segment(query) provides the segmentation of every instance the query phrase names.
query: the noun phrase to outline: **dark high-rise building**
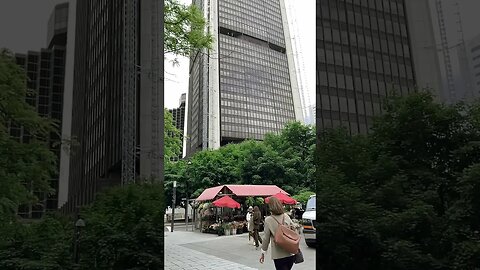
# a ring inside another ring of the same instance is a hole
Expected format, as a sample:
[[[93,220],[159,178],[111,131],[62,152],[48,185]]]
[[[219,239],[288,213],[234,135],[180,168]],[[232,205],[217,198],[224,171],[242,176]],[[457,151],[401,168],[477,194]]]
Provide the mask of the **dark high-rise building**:
[[[16,63],[24,69],[28,78],[27,83],[27,89],[34,94],[26,97],[27,103],[35,107],[40,116],[55,120],[59,124],[59,129],[58,133],[51,133],[49,140],[50,147],[59,160],[60,156],[60,132],[62,128],[63,97],[64,87],[66,32],[66,26],[48,34],[48,49],[42,49],[38,52],[30,51],[25,54],[16,54]],[[24,218],[41,218],[46,211],[57,209],[58,203],[59,176],[54,174],[50,182],[50,186],[55,192],[49,195],[32,190],[39,199],[39,202],[35,205],[26,205],[19,208],[18,215]],[[20,140],[25,142],[30,139],[29,134],[21,127],[13,125],[10,129],[11,134]],[[62,17],[62,21],[67,20],[63,16],[64,12],[68,12],[68,3],[57,5],[52,13],[51,18]],[[28,188],[30,183],[25,183]]]
[[[343,126],[352,134],[367,133],[374,116],[382,113],[381,103],[393,90],[402,95],[415,91],[415,87],[438,87],[441,83],[438,67],[438,60],[433,46],[435,45],[427,1],[383,0],[317,0],[317,98],[316,121],[318,130]],[[413,54],[423,58],[414,59]],[[424,54],[416,50],[425,49]]]
[[[201,9],[207,18],[210,30],[215,40],[212,51],[200,51],[191,56],[186,143],[187,156],[203,149],[215,149],[227,143],[251,139],[261,140],[267,132],[279,132],[289,120],[303,120],[294,65],[291,43],[286,16],[285,4],[283,0],[266,0],[262,1],[242,0],[194,0],[193,2]]]
[[[470,74],[472,79],[472,83],[474,91],[474,97],[479,99],[480,95],[480,35],[479,35],[469,41],[467,45],[467,53],[469,61],[470,70]]]
[[[49,19],[48,25],[47,40],[48,44],[46,45],[50,48],[56,44],[62,44],[65,46],[67,42],[68,15],[69,9],[69,3],[63,3],[55,6],[54,10],[51,15]]]
[[[185,117],[186,99],[186,94],[182,94],[179,100],[179,107],[177,108],[171,109],[168,111],[172,114],[174,123],[176,128],[180,130],[183,133],[185,121]]]
[[[180,132],[182,140],[182,145],[181,149],[183,149],[183,137],[185,121],[186,98],[186,94],[182,94],[179,101],[179,107],[177,108],[171,109],[168,111],[172,114],[173,118],[173,121],[175,126]],[[172,158],[175,160],[181,159],[182,157],[182,152],[178,157]]]
[[[150,177],[161,178],[162,168],[163,148],[159,146],[163,138],[163,118],[161,117],[163,108],[163,94],[159,76],[163,76],[163,66],[162,17],[163,1],[155,0],[136,1],[132,0],[119,1],[115,0],[79,0],[76,4],[75,50],[72,99],[72,118],[71,136],[74,141],[68,158],[65,158],[64,175],[68,175],[68,181],[64,181],[62,190],[69,193],[64,198],[63,212],[73,212],[77,207],[91,202],[98,191],[105,187],[133,181],[138,177]]]

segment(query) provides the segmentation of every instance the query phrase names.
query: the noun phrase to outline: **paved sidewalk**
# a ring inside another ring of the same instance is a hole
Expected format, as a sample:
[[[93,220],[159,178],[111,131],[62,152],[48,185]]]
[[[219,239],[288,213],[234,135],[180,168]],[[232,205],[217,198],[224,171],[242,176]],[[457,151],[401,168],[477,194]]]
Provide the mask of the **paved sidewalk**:
[[[226,260],[210,255],[205,254],[201,252],[190,249],[182,246],[169,243],[165,243],[165,269],[177,270],[177,269],[200,270],[210,269],[215,270],[223,270],[227,269],[238,270],[255,270],[255,268],[248,267],[237,263]]]
[[[165,236],[165,269],[270,269],[274,269],[273,262],[269,251],[267,251],[265,261],[262,265],[258,262],[261,252],[253,246],[248,244],[248,235],[244,234],[229,236],[220,236],[195,232],[187,232],[184,227],[171,233],[166,229]],[[315,269],[315,249],[306,247],[302,238],[301,246],[305,259],[305,263],[294,265],[293,270],[310,270]]]

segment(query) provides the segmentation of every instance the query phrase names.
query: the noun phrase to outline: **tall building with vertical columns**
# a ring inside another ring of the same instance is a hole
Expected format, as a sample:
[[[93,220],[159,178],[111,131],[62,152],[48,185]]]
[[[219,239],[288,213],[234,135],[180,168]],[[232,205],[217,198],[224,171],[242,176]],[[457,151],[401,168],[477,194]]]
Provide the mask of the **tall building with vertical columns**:
[[[163,177],[163,148],[160,144],[163,140],[163,76],[163,1],[157,0],[76,0],[75,39],[72,82],[70,92],[71,97],[70,104],[72,126],[64,131],[72,140],[70,152],[64,155],[61,173],[64,178],[62,182],[62,212],[75,212],[77,207],[90,203],[94,200],[96,193],[106,187],[134,182],[137,178],[154,178],[161,181]]]
[[[467,43],[467,53],[470,67],[470,71],[472,80],[472,84],[474,92],[474,98],[479,98],[480,96],[480,34],[472,39]]]
[[[186,101],[186,93],[182,93],[181,96],[179,100],[179,105],[177,108],[169,109],[169,112],[172,114],[174,126],[180,131],[180,134],[182,139],[182,143],[181,150],[183,150],[183,142],[184,144],[183,136],[185,127],[185,123]],[[183,153],[181,152],[178,157],[173,157],[172,160],[178,160],[182,158],[183,157]]]
[[[27,103],[34,107],[40,116],[54,120],[58,123],[59,131],[51,133],[49,139],[50,150],[60,159],[60,135],[62,127],[64,87],[65,68],[66,46],[68,14],[69,7],[69,3],[63,3],[55,6],[54,10],[52,11],[48,25],[47,46],[39,51],[29,51],[25,54],[15,53],[16,63],[23,68],[27,77],[27,87],[33,94],[26,97]],[[35,205],[22,205],[18,210],[18,215],[23,218],[40,218],[48,211],[55,211],[58,206],[59,182],[59,175],[55,173],[50,180],[49,183],[54,192],[48,194],[31,190],[39,200]],[[26,130],[20,126],[10,126],[10,133],[21,141],[26,142],[30,140],[30,136]],[[28,182],[24,184],[29,188],[31,188]]]
[[[284,0],[196,0],[192,2],[202,10],[208,21],[208,29],[215,39],[211,52],[201,51],[192,54],[190,64],[190,77],[188,97],[188,114],[187,118],[186,151],[187,156],[203,149],[215,149],[228,143],[242,141],[246,139],[262,140],[267,132],[280,132],[288,121],[303,119],[294,65],[291,41],[288,27]]]
[[[393,90],[402,96],[414,91],[418,88],[430,88],[436,96],[441,90],[441,78],[436,51],[436,46],[428,0],[317,0],[317,77],[316,114],[317,132],[327,128],[345,127],[351,134],[368,133],[375,116],[383,113],[382,102]]]

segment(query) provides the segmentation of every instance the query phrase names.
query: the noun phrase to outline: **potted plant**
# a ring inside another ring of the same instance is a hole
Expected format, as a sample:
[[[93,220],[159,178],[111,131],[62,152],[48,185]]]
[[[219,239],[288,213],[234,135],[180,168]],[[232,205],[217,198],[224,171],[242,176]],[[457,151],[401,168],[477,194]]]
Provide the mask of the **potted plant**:
[[[253,207],[255,203],[255,199],[252,197],[247,197],[245,201],[245,202],[247,206],[251,206]]]
[[[220,225],[216,227],[217,232],[218,236],[221,236],[225,234],[225,229],[223,225]]]
[[[237,233],[237,225],[234,221],[233,223],[232,221],[231,228],[232,235],[236,235]]]
[[[256,197],[254,201],[254,205],[256,206],[260,206],[259,207],[263,205],[264,205],[264,199],[260,197]]]

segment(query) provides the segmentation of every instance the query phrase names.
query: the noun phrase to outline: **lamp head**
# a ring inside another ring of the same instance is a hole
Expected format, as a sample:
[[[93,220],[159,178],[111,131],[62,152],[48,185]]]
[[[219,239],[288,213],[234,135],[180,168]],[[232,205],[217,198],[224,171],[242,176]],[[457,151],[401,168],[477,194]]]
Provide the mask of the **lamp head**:
[[[85,223],[83,219],[82,220],[81,218],[77,220],[75,224],[75,226],[80,228],[81,227],[85,227]]]

